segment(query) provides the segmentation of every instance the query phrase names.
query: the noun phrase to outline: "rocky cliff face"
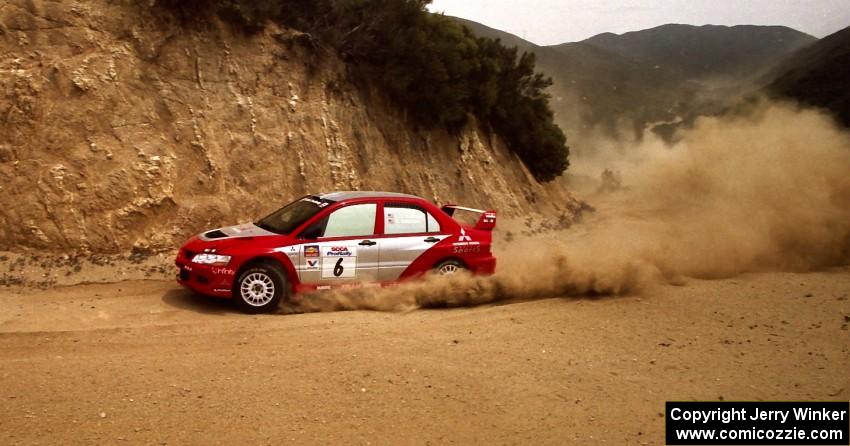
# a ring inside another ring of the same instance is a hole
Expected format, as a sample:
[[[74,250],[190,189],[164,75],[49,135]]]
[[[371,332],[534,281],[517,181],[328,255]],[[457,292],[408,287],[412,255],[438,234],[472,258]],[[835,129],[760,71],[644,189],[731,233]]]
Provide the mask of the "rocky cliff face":
[[[506,215],[570,208],[575,203],[564,190],[537,184],[502,143],[471,127],[457,136],[439,131],[419,131],[379,95],[353,86],[342,63],[312,47],[308,39],[296,31],[271,27],[251,37],[220,23],[212,22],[204,29],[185,29],[167,14],[151,8],[150,2],[91,0],[6,0],[0,12],[0,250],[38,249],[116,252],[131,249],[171,249],[186,237],[202,229],[256,218],[303,194],[334,190],[391,190],[418,194],[430,199],[496,208]]]

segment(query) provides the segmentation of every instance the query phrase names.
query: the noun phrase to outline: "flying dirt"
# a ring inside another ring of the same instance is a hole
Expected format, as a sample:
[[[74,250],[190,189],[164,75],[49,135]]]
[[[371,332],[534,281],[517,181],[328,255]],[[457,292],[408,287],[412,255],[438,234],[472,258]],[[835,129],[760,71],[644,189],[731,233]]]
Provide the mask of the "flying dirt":
[[[382,290],[367,288],[317,296],[285,308],[284,312],[364,309],[390,311],[405,311],[422,307],[465,306],[508,300],[591,294],[601,295],[637,292],[655,284],[683,284],[690,278],[726,278],[748,272],[806,272],[845,264],[850,255],[850,134],[837,128],[829,115],[790,104],[763,102],[746,113],[698,120],[693,128],[683,131],[672,146],[650,136],[641,141],[600,140],[593,155],[574,163],[585,172],[603,172],[606,180],[616,179],[614,187],[601,187],[596,183],[583,193],[596,209],[567,230],[517,238],[502,245],[499,268],[495,277],[432,277],[424,281]]]

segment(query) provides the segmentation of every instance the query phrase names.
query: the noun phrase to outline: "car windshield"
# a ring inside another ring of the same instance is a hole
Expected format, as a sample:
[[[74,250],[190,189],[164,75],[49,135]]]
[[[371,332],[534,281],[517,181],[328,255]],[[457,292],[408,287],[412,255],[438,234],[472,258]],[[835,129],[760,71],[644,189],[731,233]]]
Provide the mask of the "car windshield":
[[[324,200],[317,197],[305,197],[288,205],[255,223],[257,226],[269,231],[279,234],[288,234],[292,232],[331,203],[330,201]]]

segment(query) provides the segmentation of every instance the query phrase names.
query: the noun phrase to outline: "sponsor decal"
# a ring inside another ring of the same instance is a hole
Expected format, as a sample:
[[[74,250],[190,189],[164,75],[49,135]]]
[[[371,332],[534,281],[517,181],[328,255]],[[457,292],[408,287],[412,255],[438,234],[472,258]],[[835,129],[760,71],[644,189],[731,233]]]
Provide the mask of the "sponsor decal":
[[[320,260],[317,259],[311,260],[308,259],[306,262],[307,269],[318,269],[320,264]]]
[[[465,246],[453,246],[453,254],[472,254],[481,252],[481,247],[477,245],[469,245]]]
[[[344,246],[331,246],[325,248],[324,257],[351,257],[356,256],[356,248],[352,247]]]
[[[316,287],[316,290],[322,291],[335,289],[338,290],[346,290],[368,288],[380,288],[383,286],[381,283],[373,282],[353,282],[351,283],[343,283],[332,285],[320,285]]]
[[[273,252],[284,253],[288,255],[292,255],[293,253],[297,254],[297,249],[294,245],[289,247],[278,247],[273,249]]]
[[[310,258],[316,258],[320,257],[320,249],[318,245],[309,245],[304,247],[304,253],[305,257]]]
[[[316,205],[320,208],[324,208],[330,204],[328,202],[320,201],[309,198],[305,198],[300,201],[303,201],[308,202]]]
[[[241,224],[237,225],[219,229],[220,230],[225,230],[234,232],[238,235],[246,232],[250,232],[255,230],[258,228],[254,224],[250,223]]]
[[[356,274],[357,260],[356,247],[352,246],[335,246],[331,245],[322,247],[322,279],[349,278],[354,278]]]
[[[472,237],[467,234],[464,229],[461,229],[461,233],[459,237],[458,236],[458,241],[452,244],[455,248],[455,253],[460,253],[473,252],[473,251],[457,251],[458,247],[478,246],[481,243],[477,241],[472,241]],[[474,251],[475,253],[479,251]]]
[[[284,247],[278,247],[273,249],[273,252],[286,254],[290,258],[297,257],[299,252],[300,248],[295,246],[286,246]]]
[[[344,290],[356,289],[360,288],[359,284],[355,283],[350,283],[352,284],[343,284],[337,285],[333,288]]]
[[[231,276],[235,275],[235,271],[233,269],[217,267],[214,267],[210,269],[212,273],[218,275],[226,275]]]

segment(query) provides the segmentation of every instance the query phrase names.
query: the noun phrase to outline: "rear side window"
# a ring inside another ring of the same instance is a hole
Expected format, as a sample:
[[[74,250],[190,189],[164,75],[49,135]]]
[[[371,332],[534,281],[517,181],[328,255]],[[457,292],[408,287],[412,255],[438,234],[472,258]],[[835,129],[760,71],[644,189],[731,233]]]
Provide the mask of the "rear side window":
[[[370,236],[374,234],[376,211],[377,206],[373,203],[347,206],[337,210],[330,214],[327,221],[323,235],[323,237],[347,237]]]
[[[407,206],[385,205],[384,210],[384,233],[389,235],[396,234],[405,234],[436,233],[440,232],[440,226],[435,218],[425,211],[417,207]]]
[[[437,233],[441,232],[441,228],[439,224],[435,218],[429,213],[426,212],[427,218],[427,225],[428,233]]]

